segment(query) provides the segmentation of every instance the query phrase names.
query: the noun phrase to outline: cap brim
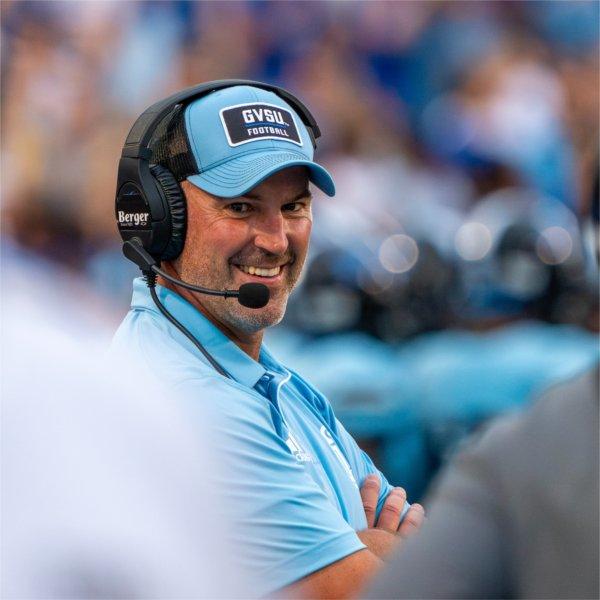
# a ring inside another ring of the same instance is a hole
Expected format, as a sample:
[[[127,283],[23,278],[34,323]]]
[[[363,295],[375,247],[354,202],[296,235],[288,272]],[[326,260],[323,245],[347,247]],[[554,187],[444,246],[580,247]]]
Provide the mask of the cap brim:
[[[305,155],[291,151],[271,150],[265,150],[239,156],[199,174],[189,176],[187,180],[204,191],[220,197],[231,198],[242,196],[271,175],[286,168],[296,166],[304,166],[308,169],[310,181],[329,196],[335,196],[335,186],[331,175],[321,166],[307,159]]]

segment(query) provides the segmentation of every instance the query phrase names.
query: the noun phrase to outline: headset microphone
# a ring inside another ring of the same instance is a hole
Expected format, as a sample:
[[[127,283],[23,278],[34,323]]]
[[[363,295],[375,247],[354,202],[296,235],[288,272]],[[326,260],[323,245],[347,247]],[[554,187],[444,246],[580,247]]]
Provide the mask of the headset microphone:
[[[123,255],[140,267],[144,273],[154,273],[161,276],[174,284],[199,293],[227,298],[236,298],[241,305],[249,308],[258,309],[264,307],[268,303],[270,296],[270,292],[267,286],[259,283],[250,283],[244,284],[237,290],[226,290],[220,291],[193,285],[171,276],[158,267],[157,262],[143,247],[141,240],[135,237],[123,243]]]
[[[246,307],[257,309],[266,306],[269,301],[270,295],[269,288],[263,284],[255,283],[246,283],[239,287],[237,300],[240,304]]]

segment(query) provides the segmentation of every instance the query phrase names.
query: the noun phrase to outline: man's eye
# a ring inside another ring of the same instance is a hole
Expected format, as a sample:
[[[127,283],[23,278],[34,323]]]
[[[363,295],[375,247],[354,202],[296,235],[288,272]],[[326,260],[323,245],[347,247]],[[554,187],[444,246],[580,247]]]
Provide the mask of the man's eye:
[[[244,214],[250,211],[251,207],[250,204],[242,202],[237,202],[228,205],[227,208],[231,211],[237,214]]]
[[[303,203],[299,202],[294,202],[283,205],[282,209],[287,212],[299,212],[303,207]]]

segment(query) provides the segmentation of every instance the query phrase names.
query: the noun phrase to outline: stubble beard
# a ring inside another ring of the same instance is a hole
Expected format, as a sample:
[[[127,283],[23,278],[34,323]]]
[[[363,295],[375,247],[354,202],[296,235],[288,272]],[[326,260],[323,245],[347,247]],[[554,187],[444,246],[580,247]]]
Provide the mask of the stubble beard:
[[[260,309],[253,309],[242,306],[235,298],[228,299],[195,293],[195,298],[206,314],[218,323],[235,332],[241,332],[245,334],[253,334],[280,323],[284,316],[290,294],[299,278],[304,260],[299,261],[295,259],[293,263],[286,266],[286,278],[275,294],[272,293],[268,304]],[[208,262],[203,262],[196,264],[180,264],[178,270],[183,280],[192,284],[217,290],[232,289],[237,285],[234,281],[233,275],[237,267],[230,263],[225,267],[216,261]]]

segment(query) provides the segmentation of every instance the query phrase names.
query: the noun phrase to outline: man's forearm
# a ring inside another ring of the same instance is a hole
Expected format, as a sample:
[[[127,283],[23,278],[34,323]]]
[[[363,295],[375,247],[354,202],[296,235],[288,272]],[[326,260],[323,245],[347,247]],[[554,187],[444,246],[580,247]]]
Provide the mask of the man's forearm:
[[[370,551],[381,559],[385,561],[389,554],[393,552],[398,547],[401,542],[401,538],[397,535],[382,529],[371,528],[357,532],[357,534],[361,541],[367,546]]]
[[[380,559],[367,549],[362,549],[311,574],[273,594],[273,598],[320,600],[335,598],[340,599],[356,598],[362,589],[374,579],[384,564]]]

